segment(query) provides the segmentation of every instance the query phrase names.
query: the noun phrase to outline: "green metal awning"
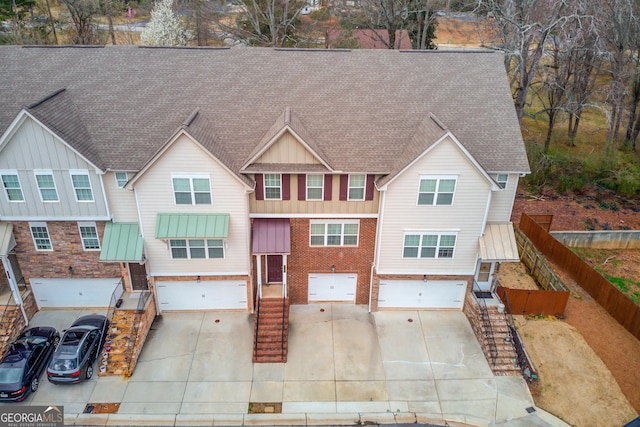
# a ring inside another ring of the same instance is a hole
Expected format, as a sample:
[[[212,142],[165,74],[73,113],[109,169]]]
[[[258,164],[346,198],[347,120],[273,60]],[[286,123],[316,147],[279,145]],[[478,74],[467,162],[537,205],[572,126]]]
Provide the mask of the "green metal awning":
[[[143,261],[143,240],[137,223],[119,223],[107,222],[105,228],[100,256],[100,261],[107,262],[139,262]]]
[[[16,243],[13,234],[13,224],[5,222],[0,222],[0,256],[7,256],[10,251],[16,246]]]
[[[155,237],[159,239],[185,239],[224,238],[228,237],[229,214],[164,214],[160,213],[157,218]]]

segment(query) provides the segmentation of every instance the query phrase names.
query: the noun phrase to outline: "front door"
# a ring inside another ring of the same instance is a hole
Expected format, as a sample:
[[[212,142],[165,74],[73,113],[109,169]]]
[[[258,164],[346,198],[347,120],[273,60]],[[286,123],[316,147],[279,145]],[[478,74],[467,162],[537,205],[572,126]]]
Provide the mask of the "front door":
[[[267,283],[282,283],[283,279],[283,271],[282,267],[283,261],[283,255],[267,255]]]
[[[476,281],[481,291],[490,291],[491,284],[493,276],[494,271],[495,263],[491,262],[480,262],[478,268],[476,276]]]
[[[132,291],[148,291],[148,283],[147,278],[146,269],[144,264],[136,263],[129,263],[129,271],[131,282]]]

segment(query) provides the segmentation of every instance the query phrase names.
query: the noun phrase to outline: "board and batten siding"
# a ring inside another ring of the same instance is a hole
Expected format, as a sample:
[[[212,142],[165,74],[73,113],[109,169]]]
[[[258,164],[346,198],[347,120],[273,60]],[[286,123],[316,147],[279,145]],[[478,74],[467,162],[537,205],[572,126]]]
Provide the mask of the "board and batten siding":
[[[286,132],[275,142],[257,159],[255,163],[302,164],[318,164],[320,163],[315,156],[311,153],[292,135],[288,132]]]
[[[379,264],[377,269],[379,274],[422,274],[445,275],[468,275],[474,273],[479,247],[479,241],[491,186],[474,166],[450,140],[445,140],[410,167],[389,184],[383,205],[382,224],[378,243],[380,250]],[[458,230],[454,255],[453,259],[437,259],[403,258],[404,231],[423,231],[444,232]],[[420,175],[456,175],[457,180],[453,203],[451,206],[417,206]]]
[[[108,219],[108,212],[101,182],[101,177],[93,166],[57,138],[51,132],[27,116],[0,152],[0,170],[17,170],[25,202],[8,202],[6,194],[0,195],[0,207],[3,217],[32,218],[60,218],[73,219],[77,218]],[[91,202],[77,202],[69,170],[86,170],[89,174],[94,200]],[[42,202],[35,178],[34,170],[51,170],[54,179],[59,202]]]
[[[519,178],[519,174],[510,173],[509,176],[506,188],[501,191],[494,191],[492,194],[492,198],[487,221],[490,222],[503,222],[510,221],[514,200]],[[495,178],[496,174],[491,174]]]
[[[298,175],[292,174],[290,177],[290,200],[256,200],[256,193],[255,191],[250,194],[250,209],[252,214],[262,214],[283,215],[287,216],[296,215],[346,215],[350,216],[365,215],[377,215],[378,211],[379,197],[379,193],[374,187],[373,200],[349,201],[340,200],[340,175],[332,175],[332,195],[331,200],[298,200]]]
[[[151,166],[135,185],[145,242],[145,252],[148,259],[150,276],[200,275],[232,273],[237,274],[249,274],[249,237],[250,229],[245,188],[242,184],[189,138],[183,135]],[[157,217],[157,213],[230,213],[228,236],[226,242],[224,259],[172,259],[168,242],[154,237]],[[171,174],[198,174],[207,175],[210,177],[212,205],[175,205]]]
[[[109,170],[103,177],[104,186],[111,214],[114,222],[138,222],[138,216],[134,193],[133,191],[118,187],[115,177],[115,172]],[[128,178],[131,179],[135,173],[132,172],[128,172]]]

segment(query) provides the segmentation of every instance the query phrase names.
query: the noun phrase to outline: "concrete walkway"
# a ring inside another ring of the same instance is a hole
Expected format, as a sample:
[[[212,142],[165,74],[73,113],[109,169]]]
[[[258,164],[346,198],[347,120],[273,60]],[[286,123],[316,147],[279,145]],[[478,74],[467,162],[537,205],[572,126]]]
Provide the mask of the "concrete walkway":
[[[463,313],[456,311],[393,311],[368,313],[365,306],[333,304],[291,306],[288,362],[284,364],[252,364],[253,317],[246,313],[227,312],[167,313],[156,319],[132,377],[96,377],[78,385],[56,386],[42,378],[40,389],[24,402],[29,405],[64,405],[66,425],[348,425],[368,422],[382,424],[409,423],[490,426],[567,426],[535,406],[525,382],[521,377],[502,377],[493,375],[469,324]],[[40,311],[31,322],[32,326],[47,324],[63,329],[86,311]],[[116,414],[84,414],[87,404],[121,403]],[[281,413],[249,414],[249,407],[257,407],[256,403],[281,403]]]

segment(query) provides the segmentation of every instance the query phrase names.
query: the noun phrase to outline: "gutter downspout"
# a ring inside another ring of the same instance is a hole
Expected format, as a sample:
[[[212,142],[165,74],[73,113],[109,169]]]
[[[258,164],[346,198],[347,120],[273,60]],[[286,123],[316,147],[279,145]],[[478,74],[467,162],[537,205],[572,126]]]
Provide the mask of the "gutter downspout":
[[[380,196],[379,201],[378,218],[376,230],[376,236],[374,252],[374,261],[371,268],[370,277],[369,302],[368,310],[371,314],[372,310],[372,299],[373,277],[373,269],[379,267],[380,250],[382,235],[382,229],[384,214],[384,209],[386,197],[386,189],[384,190],[378,189]]]

